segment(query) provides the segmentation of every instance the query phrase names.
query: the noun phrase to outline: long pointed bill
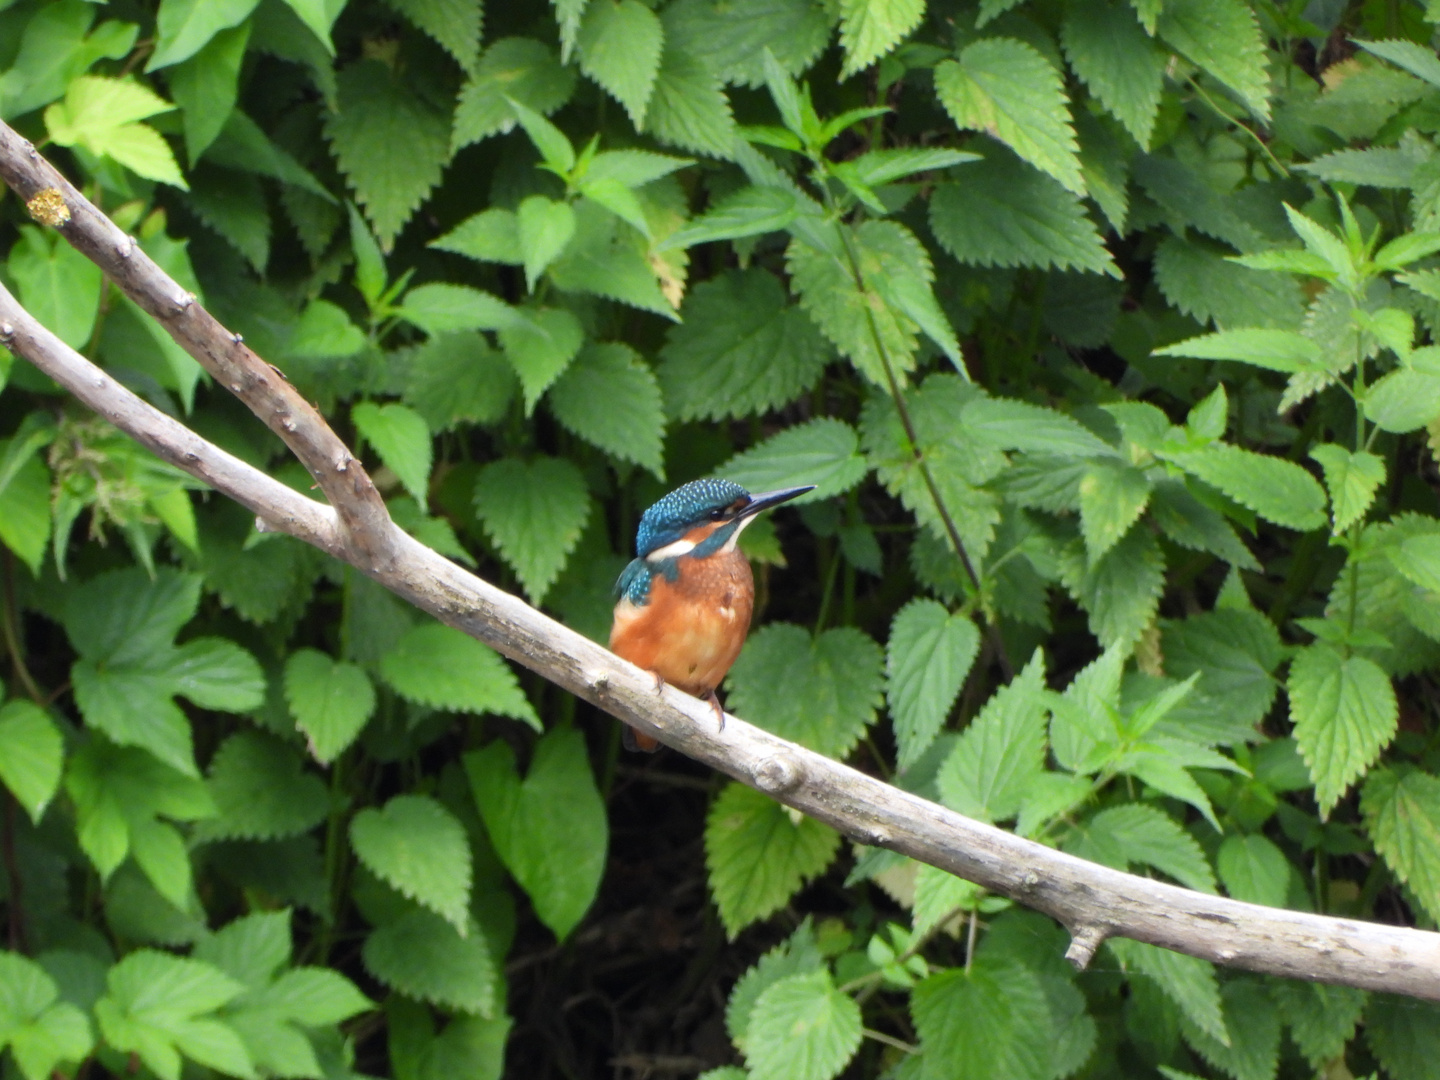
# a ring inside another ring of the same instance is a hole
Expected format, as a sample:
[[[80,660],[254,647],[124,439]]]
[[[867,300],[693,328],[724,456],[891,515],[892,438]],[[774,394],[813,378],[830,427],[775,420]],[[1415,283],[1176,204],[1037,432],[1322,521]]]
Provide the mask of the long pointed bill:
[[[809,492],[815,489],[815,485],[805,485],[750,495],[750,501],[736,516],[740,521],[749,518],[765,510]]]

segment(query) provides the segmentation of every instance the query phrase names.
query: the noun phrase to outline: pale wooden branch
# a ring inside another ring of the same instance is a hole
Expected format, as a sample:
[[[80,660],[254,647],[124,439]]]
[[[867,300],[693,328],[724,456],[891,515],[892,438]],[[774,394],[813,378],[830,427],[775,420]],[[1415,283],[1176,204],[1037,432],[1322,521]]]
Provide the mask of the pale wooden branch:
[[[172,338],[223,386],[236,395],[281,438],[313,476],[338,514],[343,527],[341,539],[355,556],[350,561],[374,569],[391,558],[388,510],[368,474],[318,412],[273,366],[261,360],[237,334],[229,332],[198,302],[197,297],[174,282],[139,246],[81,194],[27,141],[0,121],[0,176],[27,204],[33,216],[60,231],[70,243],[99,266],[126,295],[162,325]]]
[[[1124,936],[1225,965],[1271,974],[1440,1000],[1440,934],[1259,906],[1200,893],[1093,864],[962,816],[729,716],[721,730],[709,705],[666,686],[657,694],[653,677],[421,545],[384,518],[367,522],[390,557],[377,561],[348,541],[331,511],[228,456],[136,397],[37,324],[8,293],[0,289],[0,341],[165,459],[254,510],[269,524],[346,559],[396,594],[598,707],[673,747],[868,845],[885,847],[955,874],[1051,916],[1071,929],[1070,960],[1082,968],[1108,936]],[[100,249],[114,227],[92,210],[65,232],[83,252]],[[176,287],[156,269],[141,279],[146,310],[163,310]],[[15,176],[11,154],[34,155],[0,125],[0,175]],[[335,435],[312,431],[306,446],[344,447]],[[87,230],[101,228],[100,241]]]

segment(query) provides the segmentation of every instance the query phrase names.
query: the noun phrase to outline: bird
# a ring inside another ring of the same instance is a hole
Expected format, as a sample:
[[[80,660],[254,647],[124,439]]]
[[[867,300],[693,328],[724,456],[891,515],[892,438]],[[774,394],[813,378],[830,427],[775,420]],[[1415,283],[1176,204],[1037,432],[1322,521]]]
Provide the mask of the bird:
[[[637,557],[621,572],[614,589],[616,600],[610,643],[610,651],[655,675],[657,692],[667,683],[712,705],[723,729],[724,715],[714,691],[735,661],[747,635],[753,610],[754,582],[748,558],[736,548],[740,535],[760,512],[814,490],[813,484],[753,494],[732,481],[710,478],[692,481],[667,494],[643,513],[636,533]],[[627,749],[655,752],[659,741],[626,725],[622,731]]]

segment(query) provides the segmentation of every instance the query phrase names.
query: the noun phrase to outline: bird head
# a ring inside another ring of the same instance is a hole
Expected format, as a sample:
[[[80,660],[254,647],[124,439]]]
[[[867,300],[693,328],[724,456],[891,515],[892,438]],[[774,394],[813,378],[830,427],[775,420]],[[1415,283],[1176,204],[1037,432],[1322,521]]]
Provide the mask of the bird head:
[[[814,484],[752,494],[739,485],[726,480],[703,479],[690,482],[669,493],[644,512],[637,533],[637,552],[640,557],[654,561],[686,555],[701,557],[731,548],[742,530],[762,511],[813,490]]]

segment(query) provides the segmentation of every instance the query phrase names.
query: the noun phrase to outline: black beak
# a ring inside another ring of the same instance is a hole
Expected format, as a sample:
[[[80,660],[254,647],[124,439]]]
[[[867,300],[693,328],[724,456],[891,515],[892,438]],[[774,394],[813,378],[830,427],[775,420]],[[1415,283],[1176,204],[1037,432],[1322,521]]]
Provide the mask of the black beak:
[[[749,503],[735,515],[737,520],[742,520],[753,516],[765,510],[814,490],[817,485],[805,485],[750,495]]]

